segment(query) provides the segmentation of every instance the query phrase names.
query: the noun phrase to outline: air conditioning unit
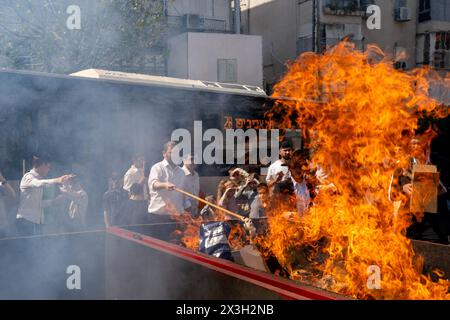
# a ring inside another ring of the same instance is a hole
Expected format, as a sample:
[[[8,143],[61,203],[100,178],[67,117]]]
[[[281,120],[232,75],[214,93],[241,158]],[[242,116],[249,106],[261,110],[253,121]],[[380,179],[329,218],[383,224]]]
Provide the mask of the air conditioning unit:
[[[184,26],[186,29],[197,30],[203,30],[205,27],[205,21],[204,17],[196,14],[188,14],[184,15]]]
[[[400,22],[407,21],[411,20],[410,15],[410,13],[408,7],[400,7],[395,10],[395,20]]]

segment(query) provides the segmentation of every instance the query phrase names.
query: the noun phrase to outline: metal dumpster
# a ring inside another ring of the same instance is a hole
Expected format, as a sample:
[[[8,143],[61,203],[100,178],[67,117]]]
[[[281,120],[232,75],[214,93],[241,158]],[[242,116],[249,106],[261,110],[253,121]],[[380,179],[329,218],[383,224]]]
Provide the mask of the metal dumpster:
[[[243,266],[235,263],[192,251],[144,234],[151,233],[151,228],[141,232],[114,227],[103,230],[4,239],[0,241],[0,299],[340,299],[344,297]],[[79,266],[81,285],[79,289],[70,289],[67,283],[71,275],[69,266]]]

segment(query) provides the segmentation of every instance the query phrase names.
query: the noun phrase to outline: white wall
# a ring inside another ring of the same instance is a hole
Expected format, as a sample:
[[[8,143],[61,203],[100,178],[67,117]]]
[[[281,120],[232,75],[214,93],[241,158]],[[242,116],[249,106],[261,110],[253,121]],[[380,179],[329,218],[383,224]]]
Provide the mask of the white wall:
[[[208,33],[186,33],[169,40],[169,48],[170,52],[168,62],[168,76],[181,77],[196,80],[218,81],[217,66],[217,59],[237,59],[237,83],[262,87],[262,36],[256,36],[229,34]],[[187,47],[183,44],[187,41]],[[186,65],[183,61],[187,61]]]
[[[264,79],[266,83],[271,85],[277,82],[286,71],[286,62],[296,59],[296,40],[297,0],[241,0],[241,12],[242,29],[243,33],[254,35],[261,35],[263,38],[263,53]]]
[[[173,77],[185,79],[189,78],[188,75],[188,53],[187,55],[188,36],[187,38],[188,33],[184,33],[173,37],[168,40],[168,45],[169,55],[167,67],[168,75]]]

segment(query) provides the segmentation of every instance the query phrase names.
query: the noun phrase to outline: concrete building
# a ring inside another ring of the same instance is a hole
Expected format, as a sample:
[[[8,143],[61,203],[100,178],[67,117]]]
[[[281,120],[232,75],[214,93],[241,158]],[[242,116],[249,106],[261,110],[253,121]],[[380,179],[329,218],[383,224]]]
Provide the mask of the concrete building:
[[[263,47],[264,81],[267,92],[286,71],[286,63],[295,59],[300,53],[309,51],[322,52],[344,38],[354,42],[359,49],[366,49],[368,44],[376,44],[391,58],[395,60],[397,68],[407,70],[424,65],[430,65],[438,69],[448,70],[450,65],[450,1],[412,0],[241,0],[242,33],[263,36]],[[381,29],[369,29],[367,24],[368,20],[367,7],[373,3],[380,7]]]
[[[137,66],[118,66],[112,70],[126,72],[175,77],[192,80],[199,80],[257,86],[262,88],[262,55],[261,36],[251,36],[240,34],[239,19],[236,23],[239,12],[234,10],[236,0],[158,0],[164,11],[164,22],[163,38],[148,54],[148,58],[146,62]]]
[[[299,1],[297,36],[297,53],[301,53],[307,51],[323,52],[329,47],[340,41],[345,37],[350,37],[352,41],[356,43],[359,48],[362,48],[362,21],[364,14],[364,8],[357,4],[345,2],[336,2],[321,0]]]
[[[299,3],[298,53],[311,50],[322,52],[332,45],[346,37],[356,44],[359,49],[365,49],[368,44],[376,44],[386,53],[397,61],[397,67],[404,69],[415,67],[415,53],[417,16],[416,12],[417,0],[310,0]],[[366,13],[367,7],[372,4],[378,5],[381,9],[380,16],[381,29],[369,29],[367,21],[369,14]]]
[[[285,64],[289,61],[295,59],[297,54],[296,47],[297,33],[296,35],[297,4],[296,0],[281,1],[265,0],[241,0],[241,26],[242,33],[262,36],[263,58],[264,82],[266,91],[270,91],[271,86],[279,80],[280,75],[284,74],[287,69]]]
[[[418,7],[417,43],[416,55],[417,66],[429,65],[438,70],[446,71],[450,70],[450,1],[446,0],[443,1],[419,0]]]
[[[416,67],[416,39],[417,17],[417,0],[377,0],[373,2],[381,8],[381,30],[368,30],[366,21],[362,22],[363,47],[365,47],[369,44],[376,44],[386,53],[392,58],[395,59],[397,68],[407,70]]]
[[[262,36],[239,35],[235,34],[201,33],[187,32],[173,37],[169,41],[168,75],[172,77],[227,83],[235,83],[262,87]]]
[[[234,3],[240,1],[220,0],[165,0],[168,26],[168,36],[167,47],[168,51],[166,75],[174,77],[196,80],[202,80],[227,83],[236,83],[246,85],[262,86],[262,51],[261,36],[252,36],[240,34],[239,10],[234,10]]]

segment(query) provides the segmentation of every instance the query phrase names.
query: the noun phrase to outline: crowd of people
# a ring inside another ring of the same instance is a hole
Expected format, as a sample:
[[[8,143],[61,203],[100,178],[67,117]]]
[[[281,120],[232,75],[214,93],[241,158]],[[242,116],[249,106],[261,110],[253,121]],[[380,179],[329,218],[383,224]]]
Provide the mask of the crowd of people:
[[[66,214],[57,219],[66,226],[68,230],[77,230],[85,225],[88,198],[86,193],[81,186],[75,175],[64,175],[56,178],[46,179],[51,167],[51,160],[46,158],[34,156],[32,160],[32,169],[23,176],[19,184],[20,195],[18,196],[7,180],[1,174],[0,201],[0,215],[1,235],[6,236],[17,235],[22,236],[35,235],[43,232],[42,227],[47,224],[55,217],[52,209],[56,207],[63,210]],[[10,208],[15,208],[14,203],[18,203],[18,207],[15,222],[15,228],[11,228],[10,218],[8,213]],[[58,186],[59,193],[55,194],[52,187]]]
[[[172,151],[177,142],[169,141],[164,146],[162,152],[162,160],[152,166],[147,177],[145,173],[145,157],[137,154],[132,160],[131,167],[123,174],[114,171],[109,178],[108,188],[103,197],[103,213],[105,226],[159,225],[152,235],[167,241],[177,225],[173,215],[182,214],[211,219],[217,214],[217,205],[225,209],[253,222],[257,233],[263,232],[266,224],[262,223],[270,210],[281,205],[299,215],[303,215],[313,203],[319,191],[325,189],[329,192],[337,192],[334,184],[328,181],[327,175],[320,166],[311,162],[309,152],[305,150],[294,150],[291,141],[282,141],[279,151],[279,159],[270,165],[264,178],[238,167],[231,168],[228,172],[228,176],[220,181],[216,194],[206,193],[200,189],[200,178],[195,168],[193,156],[189,155],[184,158],[183,166],[176,165],[172,160]],[[75,175],[65,175],[50,179],[46,178],[50,170],[50,160],[43,157],[34,157],[31,170],[23,176],[19,186],[19,196],[0,173],[0,238],[9,235],[8,220],[6,216],[8,202],[19,202],[15,222],[17,235],[33,235],[42,233],[42,227],[52,219],[52,208],[57,207],[59,212],[63,212],[61,221],[69,232],[86,228],[86,220],[88,195]],[[406,169],[395,171],[391,183],[389,196],[394,202],[400,195],[411,196],[411,186],[410,171]],[[447,223],[431,216],[425,223],[429,223],[438,236],[438,242],[448,243],[448,228]],[[409,233],[410,237],[420,238],[416,225]],[[426,161],[413,154],[414,162]],[[232,220],[236,217],[225,214],[224,220]],[[203,198],[212,206],[198,201],[199,196]],[[58,192],[49,192],[50,187],[57,188]],[[447,191],[442,187],[441,193]]]

